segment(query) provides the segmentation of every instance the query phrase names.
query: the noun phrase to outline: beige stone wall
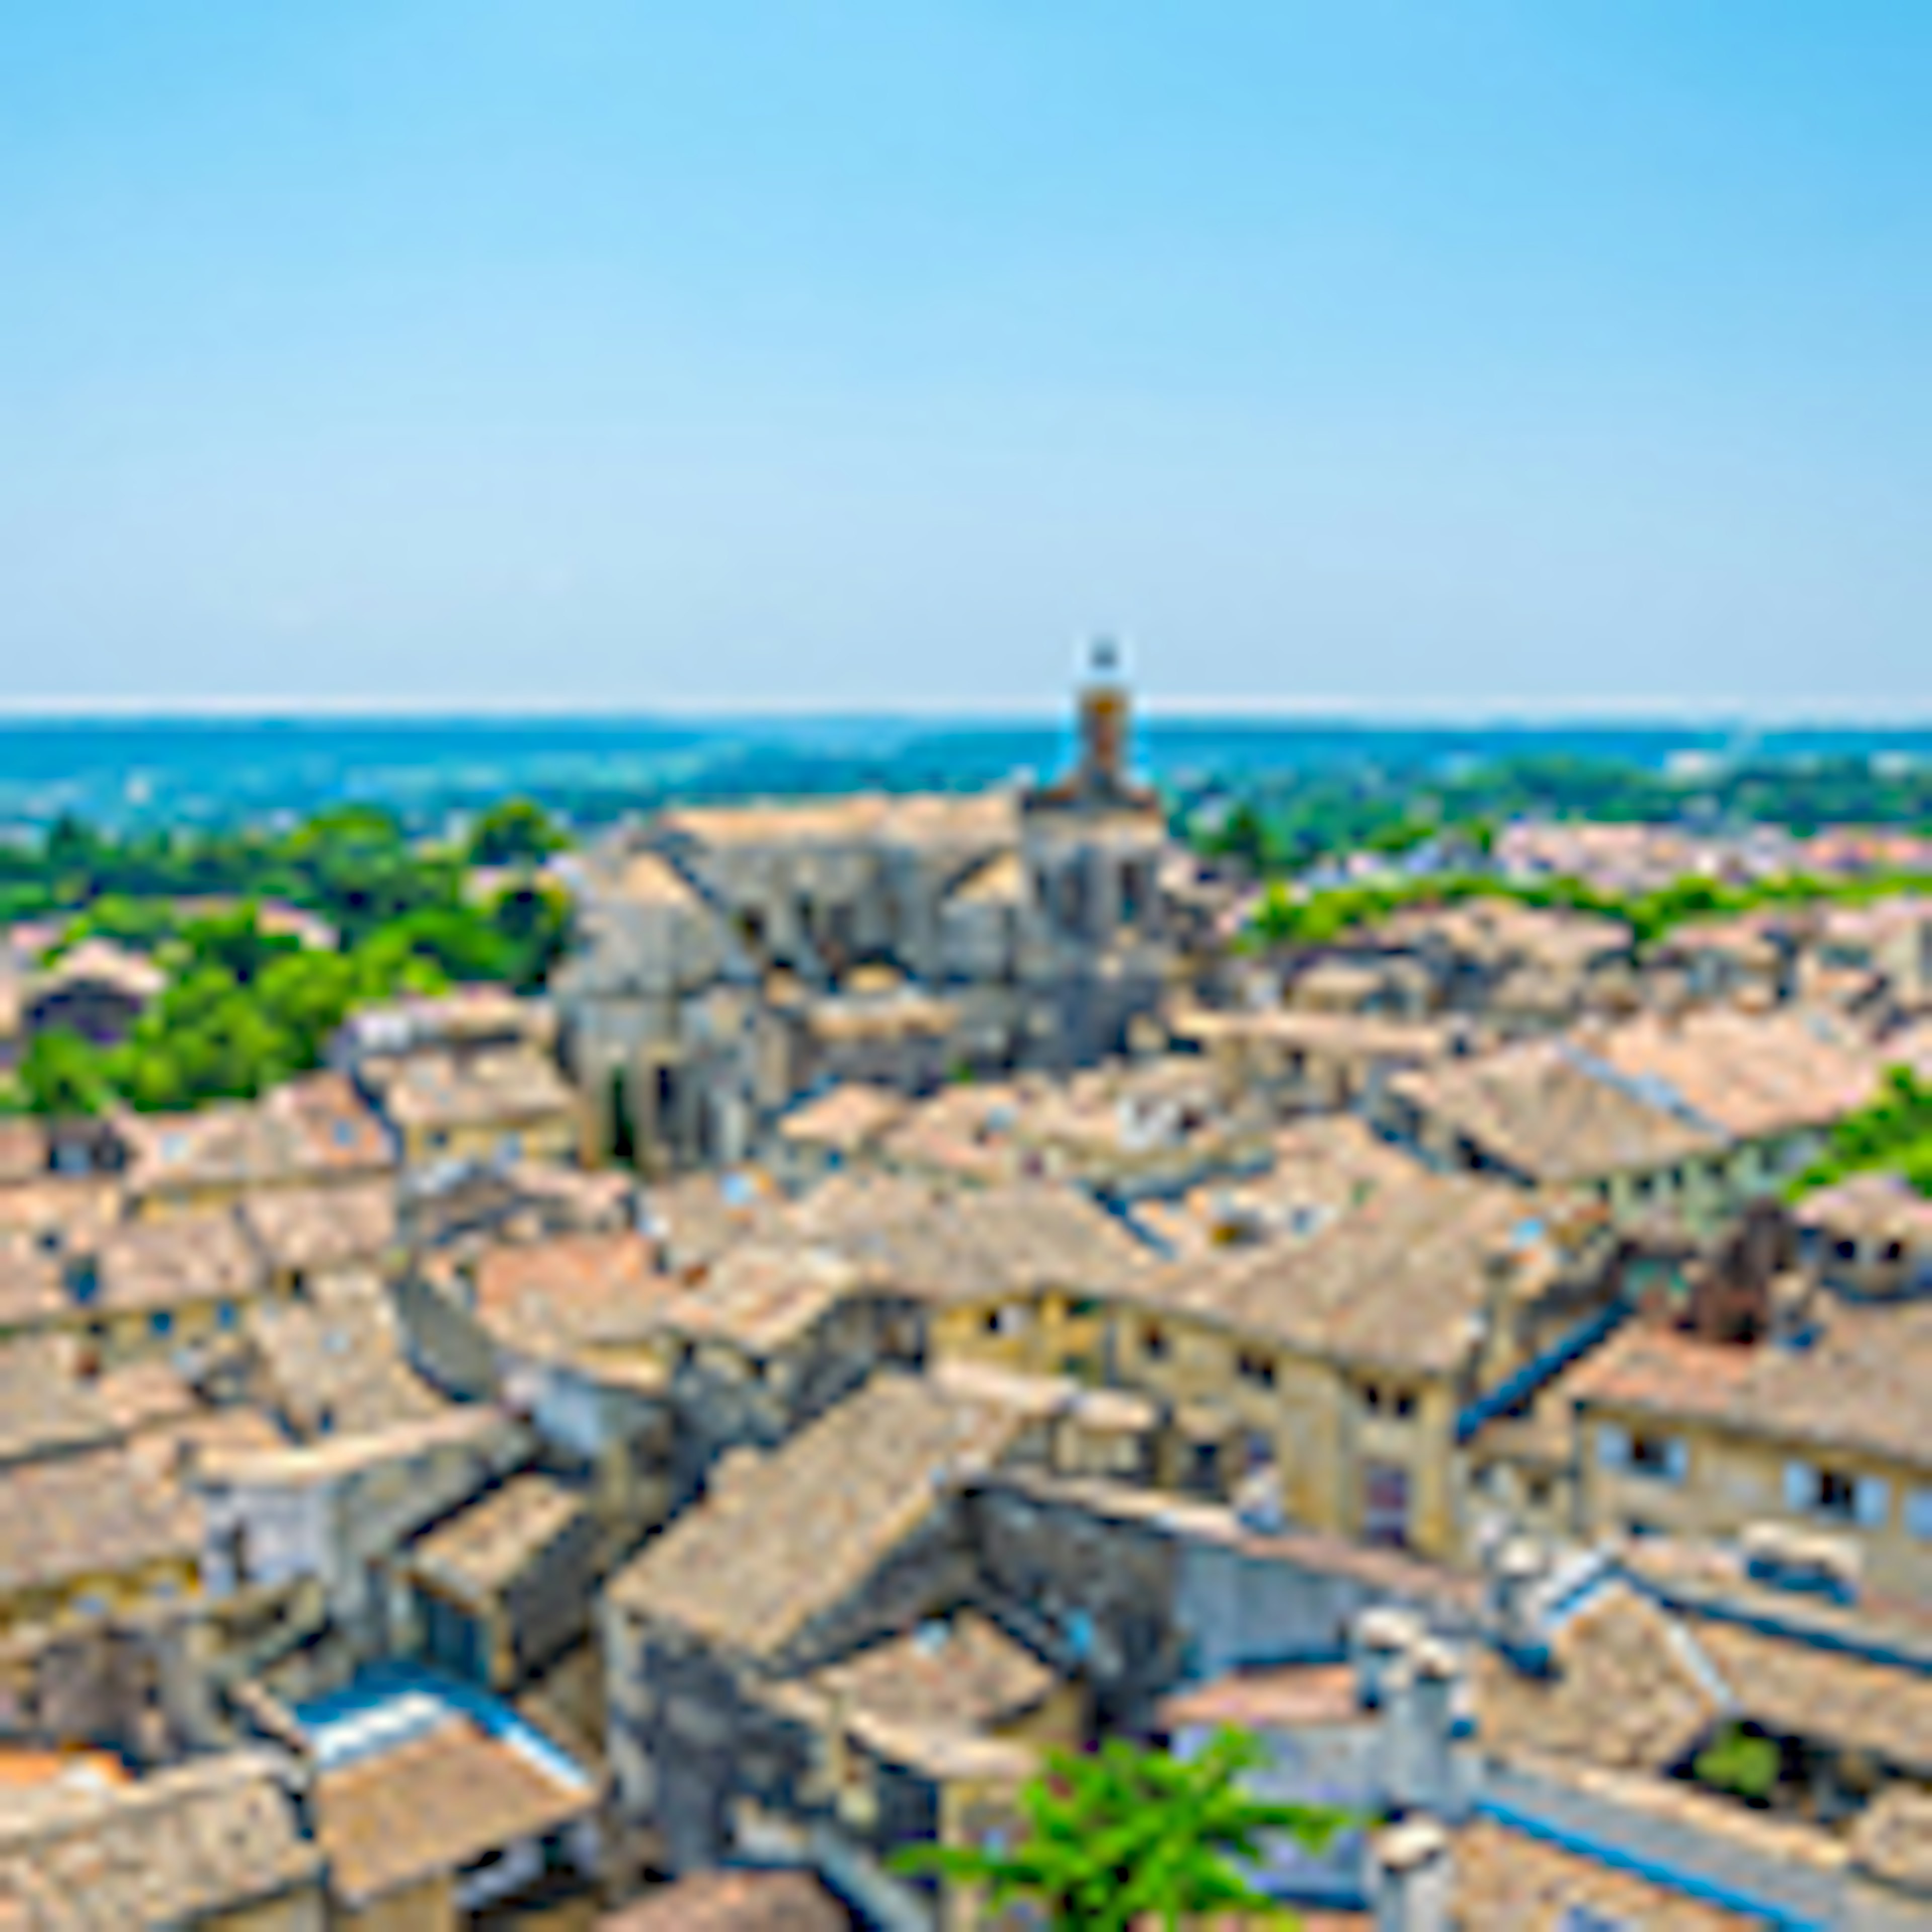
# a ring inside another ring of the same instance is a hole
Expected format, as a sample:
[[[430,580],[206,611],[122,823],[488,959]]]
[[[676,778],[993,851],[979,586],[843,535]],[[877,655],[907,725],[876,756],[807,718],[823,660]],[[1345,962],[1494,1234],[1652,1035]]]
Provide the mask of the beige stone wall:
[[[1727,1433],[1691,1420],[1673,1422],[1594,1406],[1580,1420],[1580,1528],[1591,1536],[1627,1531],[1633,1523],[1672,1534],[1728,1538],[1754,1521],[1786,1521],[1840,1538],[1862,1552],[1864,1580],[1875,1592],[1921,1598],[1932,1596],[1932,1538],[1916,1534],[1906,1520],[1907,1498],[1916,1490],[1932,1489],[1932,1472],[1858,1453]],[[1790,1508],[1785,1492],[1785,1469],[1792,1461],[1886,1483],[1888,1494],[1885,1520],[1868,1526]],[[1606,1465],[1598,1432],[1606,1424],[1635,1434],[1682,1440],[1685,1458],[1681,1480]]]
[[[463,1922],[454,1901],[453,1879],[441,1874],[353,1910],[339,1903],[332,1910],[328,1922],[332,1932],[454,1932]]]

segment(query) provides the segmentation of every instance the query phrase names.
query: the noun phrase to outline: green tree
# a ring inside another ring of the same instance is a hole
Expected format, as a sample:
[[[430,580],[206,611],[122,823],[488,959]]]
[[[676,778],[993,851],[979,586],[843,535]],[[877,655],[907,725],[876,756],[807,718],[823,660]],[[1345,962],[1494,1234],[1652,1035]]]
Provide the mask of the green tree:
[[[910,1848],[895,1861],[902,1870],[932,1872],[952,1882],[985,1888],[993,1906],[1023,1900],[1042,1910],[1054,1932],[1124,1932],[1146,1916],[1172,1928],[1196,1916],[1238,1911],[1289,1925],[1294,1922],[1244,1876],[1240,1868],[1262,1856],[1267,1838],[1282,1834],[1317,1850],[1352,1820],[1334,1808],[1268,1802],[1244,1790],[1241,1779],[1266,1758],[1253,1738],[1224,1730],[1198,1757],[1186,1760],[1114,1739],[1092,1755],[1049,1753],[1047,1773],[1022,1793],[1028,1828],[1017,1845],[994,1848],[924,1846]]]
[[[533,865],[568,844],[566,837],[552,816],[533,800],[513,796],[490,808],[478,818],[472,832],[468,851],[471,864],[488,866]]]
[[[80,1034],[66,1028],[54,1028],[34,1034],[25,1050],[16,1072],[16,1083],[30,1111],[53,1119],[98,1115],[112,1102],[112,1091],[101,1051]]]

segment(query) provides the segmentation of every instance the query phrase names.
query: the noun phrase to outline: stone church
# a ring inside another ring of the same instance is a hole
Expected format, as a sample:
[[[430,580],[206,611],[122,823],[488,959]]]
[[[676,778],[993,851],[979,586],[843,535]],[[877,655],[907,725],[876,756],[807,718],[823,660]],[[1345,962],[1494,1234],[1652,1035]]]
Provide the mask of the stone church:
[[[1101,644],[1078,697],[1078,760],[1054,784],[969,794],[862,795],[806,802],[669,809],[617,832],[588,858],[580,888],[580,944],[552,980],[564,1058],[588,1101],[593,1154],[634,1158],[649,1171],[737,1162],[755,1148],[765,1124],[791,1101],[841,1079],[871,1080],[916,1093],[956,1075],[1072,1068],[1121,1050],[1154,1014],[1179,954],[1162,878],[1171,850],[1157,797],[1130,776],[1130,699],[1111,646]]]

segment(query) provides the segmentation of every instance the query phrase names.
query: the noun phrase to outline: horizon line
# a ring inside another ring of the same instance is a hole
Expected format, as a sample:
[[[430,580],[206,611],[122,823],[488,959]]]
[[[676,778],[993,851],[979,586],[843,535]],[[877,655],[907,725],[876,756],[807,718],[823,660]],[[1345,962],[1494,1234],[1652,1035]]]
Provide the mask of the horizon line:
[[[1065,721],[1069,698],[1065,692],[1052,698],[900,699],[862,706],[812,699],[675,699],[651,704],[528,697],[436,698],[396,696],[265,695],[0,696],[0,723],[428,722],[452,724],[515,722],[718,724],[744,722],[1033,724]],[[1913,732],[1932,728],[1932,697],[1910,700],[1823,698],[1773,701],[1713,698],[1678,700],[1656,696],[1552,699],[1516,697],[1369,698],[1347,696],[1216,697],[1138,694],[1135,710],[1144,720],[1214,724],[1308,723],[1497,729],[1651,724],[1732,730],[1817,727]]]

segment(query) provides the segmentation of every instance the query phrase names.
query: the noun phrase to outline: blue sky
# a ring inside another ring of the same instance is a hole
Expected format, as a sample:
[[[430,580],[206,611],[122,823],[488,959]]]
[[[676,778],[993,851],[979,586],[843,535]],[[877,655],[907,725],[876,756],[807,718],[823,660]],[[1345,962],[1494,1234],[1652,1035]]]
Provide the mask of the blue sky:
[[[1119,632],[1154,699],[1201,705],[1358,703],[1384,711],[1633,706],[1932,711],[1932,8],[1913,0],[331,0],[320,6],[69,0],[10,9],[0,46],[0,702],[262,700],[566,707],[1010,706],[1051,698],[1087,633]]]

